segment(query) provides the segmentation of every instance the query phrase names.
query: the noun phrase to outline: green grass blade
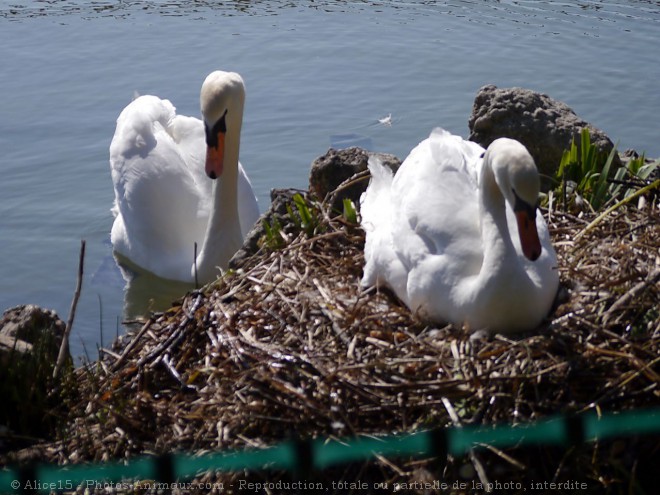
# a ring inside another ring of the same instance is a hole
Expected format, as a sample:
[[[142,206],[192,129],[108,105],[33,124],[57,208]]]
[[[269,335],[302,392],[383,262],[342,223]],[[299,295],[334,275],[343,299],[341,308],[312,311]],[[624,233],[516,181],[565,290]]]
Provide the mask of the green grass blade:
[[[616,146],[611,151],[604,165],[602,170],[598,175],[596,179],[592,197],[590,202],[595,211],[597,210],[602,206],[606,199],[606,194],[609,186],[607,181],[609,174],[609,170],[613,161],[616,151]]]
[[[637,177],[643,180],[647,180],[656,169],[660,168],[660,159],[658,161],[648,164],[641,166],[635,175]]]
[[[357,212],[354,204],[352,200],[348,198],[343,198],[343,217],[349,222],[353,224],[358,224],[357,217]]]

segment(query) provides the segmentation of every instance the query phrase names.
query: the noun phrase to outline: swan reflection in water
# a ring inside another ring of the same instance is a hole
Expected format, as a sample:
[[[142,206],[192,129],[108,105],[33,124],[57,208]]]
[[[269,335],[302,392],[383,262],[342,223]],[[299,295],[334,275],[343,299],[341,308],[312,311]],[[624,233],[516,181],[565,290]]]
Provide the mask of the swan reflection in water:
[[[195,285],[191,283],[164,279],[139,267],[121,255],[114,253],[114,260],[125,282],[123,319],[127,321],[147,317],[153,312],[165,311],[171,307],[188,292],[195,289]]]

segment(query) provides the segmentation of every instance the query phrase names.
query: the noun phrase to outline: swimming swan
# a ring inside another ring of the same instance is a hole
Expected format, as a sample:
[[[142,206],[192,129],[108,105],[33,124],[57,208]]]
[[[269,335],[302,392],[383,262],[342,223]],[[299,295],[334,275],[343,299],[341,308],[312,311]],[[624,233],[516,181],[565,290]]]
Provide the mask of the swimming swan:
[[[487,149],[437,128],[412,151],[394,176],[388,168],[373,160],[368,163],[373,178],[361,199],[362,225],[366,233],[364,274],[360,284],[364,287],[388,285],[411,310],[432,321],[467,324],[470,330],[484,330],[504,333],[533,329],[547,316],[555,297],[559,282],[556,257],[545,222],[536,207],[540,180],[534,161],[524,146],[515,140],[505,138],[497,139]]]
[[[245,91],[242,79],[239,74],[217,71],[210,74],[202,85],[200,99],[203,122],[196,118],[176,115],[175,108],[169,101],[153,96],[141,96],[129,104],[120,114],[110,149],[110,164],[115,193],[113,211],[115,218],[111,233],[111,241],[115,251],[137,265],[163,278],[190,282],[195,280],[195,270],[200,283],[212,281],[218,274],[217,267],[226,268],[230,258],[242,245],[244,237],[257,219],[259,214],[257,202],[249,180],[239,161],[239,150]],[[194,259],[194,242],[198,245],[198,257]]]

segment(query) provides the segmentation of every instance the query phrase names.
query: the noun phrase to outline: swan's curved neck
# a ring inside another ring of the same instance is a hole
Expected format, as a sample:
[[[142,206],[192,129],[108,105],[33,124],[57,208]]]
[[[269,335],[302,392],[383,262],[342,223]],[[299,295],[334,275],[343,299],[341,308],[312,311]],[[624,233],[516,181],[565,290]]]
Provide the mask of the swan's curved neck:
[[[479,191],[479,204],[481,223],[481,230],[484,253],[480,275],[481,279],[497,275],[502,267],[506,265],[506,258],[515,255],[515,249],[509,233],[507,220],[505,199],[496,181],[495,176],[489,161],[484,160]]]
[[[203,245],[196,260],[197,280],[201,283],[206,283],[215,279],[219,273],[218,268],[226,269],[230,259],[242,245],[243,240],[241,232],[238,211],[237,185],[239,172],[240,118],[232,127],[227,129],[225,141],[224,162],[222,175],[214,181],[213,188],[211,210]],[[195,274],[195,266],[192,270],[193,278]]]

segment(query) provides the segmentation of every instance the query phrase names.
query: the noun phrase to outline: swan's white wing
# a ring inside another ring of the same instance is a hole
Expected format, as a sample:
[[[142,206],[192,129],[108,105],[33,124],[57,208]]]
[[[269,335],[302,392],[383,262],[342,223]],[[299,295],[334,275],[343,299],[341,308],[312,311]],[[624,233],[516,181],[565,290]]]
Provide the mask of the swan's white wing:
[[[142,96],[127,106],[118,118],[116,131],[110,147],[110,163],[115,192],[115,212],[117,216],[112,230],[111,239],[115,250],[140,266],[164,278],[186,280],[190,278],[190,268],[194,259],[194,242],[200,246],[203,241],[207,218],[200,214],[203,199],[186,160],[188,152],[177,143],[171,133],[171,125],[175,118],[175,110],[169,101],[152,96]]]
[[[463,273],[472,272],[480,266],[481,253],[477,191],[477,183],[469,170],[462,140],[457,140],[451,135],[442,136],[434,133],[411,152],[395,178],[393,186],[393,203],[398,205],[395,213],[400,219],[394,223],[403,230],[394,237],[400,241],[399,249],[405,253],[406,263],[411,269],[429,256],[448,255],[455,259],[455,269]]]
[[[432,312],[442,314],[446,318],[454,312],[458,303],[454,294],[457,285],[478,274],[483,258],[483,249],[481,241],[475,170],[472,161],[479,158],[480,153],[473,143],[469,143],[438,128],[412,151],[395,177],[392,189],[392,202],[396,205],[393,236],[397,251],[409,273],[406,291],[407,304],[414,310],[421,309],[431,316]]]
[[[440,166],[449,166],[463,172],[468,176],[467,180],[476,188],[479,181],[479,175],[481,172],[482,159],[485,152],[485,148],[474,142],[468,141],[439,127],[431,132],[430,137],[426,141],[429,145],[431,157],[434,162]]]
[[[394,207],[391,196],[392,178],[392,171],[382,164],[381,160],[375,157],[369,157],[368,166],[371,173],[371,179],[368,188],[361,196],[360,205],[361,224],[366,233],[365,248],[364,247],[365,261],[364,274],[360,284],[364,287],[387,285],[402,298],[407,282],[407,271],[401,262],[396,251],[392,231],[393,225],[392,220]]]
[[[199,190],[199,197],[203,199],[204,203],[203,210],[207,218],[210,211],[210,206],[212,195],[212,189],[213,181],[208,178],[205,171],[206,148],[204,126],[201,120],[194,117],[176,115],[170,122],[168,130],[177,146],[179,153],[186,164],[187,169]]]

